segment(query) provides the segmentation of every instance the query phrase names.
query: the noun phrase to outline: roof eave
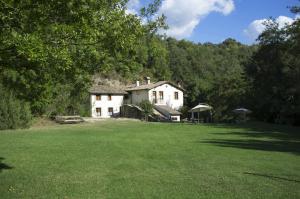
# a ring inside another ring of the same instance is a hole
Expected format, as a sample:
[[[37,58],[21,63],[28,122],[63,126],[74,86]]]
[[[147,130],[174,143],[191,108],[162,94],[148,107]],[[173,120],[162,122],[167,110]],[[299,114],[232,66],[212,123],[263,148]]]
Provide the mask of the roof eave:
[[[90,94],[103,94],[118,95],[125,95],[129,93],[126,92],[119,92],[115,93],[109,92],[103,92],[89,91]]]

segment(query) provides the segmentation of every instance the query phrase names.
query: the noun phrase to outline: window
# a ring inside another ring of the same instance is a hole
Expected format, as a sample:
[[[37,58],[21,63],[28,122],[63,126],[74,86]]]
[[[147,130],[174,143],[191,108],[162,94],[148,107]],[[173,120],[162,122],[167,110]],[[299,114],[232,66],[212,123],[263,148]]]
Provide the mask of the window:
[[[163,91],[159,91],[159,99],[162,100],[164,99]]]
[[[153,103],[157,103],[157,98],[156,91],[153,91],[152,94],[152,99]]]
[[[96,108],[96,116],[101,116],[101,108]]]
[[[177,100],[178,100],[179,96],[178,97],[178,92],[174,92],[174,99]]]
[[[178,121],[178,117],[171,117],[171,120],[174,121]]]
[[[96,95],[96,101],[100,101],[101,99],[101,95]]]
[[[112,99],[112,95],[108,95],[108,101],[111,101]]]
[[[108,114],[109,116],[113,116],[113,109],[114,108],[110,107],[108,109]]]

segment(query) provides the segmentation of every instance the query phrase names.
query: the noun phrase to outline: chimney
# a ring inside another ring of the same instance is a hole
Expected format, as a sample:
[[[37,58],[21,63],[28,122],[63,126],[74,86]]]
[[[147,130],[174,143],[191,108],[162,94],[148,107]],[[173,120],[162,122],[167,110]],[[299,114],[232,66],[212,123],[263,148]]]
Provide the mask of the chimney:
[[[140,82],[138,81],[136,81],[136,87],[139,87],[140,86]]]
[[[180,89],[182,87],[181,83],[183,82],[181,81],[177,81],[177,84]]]
[[[150,84],[150,77],[146,77],[146,84]]]

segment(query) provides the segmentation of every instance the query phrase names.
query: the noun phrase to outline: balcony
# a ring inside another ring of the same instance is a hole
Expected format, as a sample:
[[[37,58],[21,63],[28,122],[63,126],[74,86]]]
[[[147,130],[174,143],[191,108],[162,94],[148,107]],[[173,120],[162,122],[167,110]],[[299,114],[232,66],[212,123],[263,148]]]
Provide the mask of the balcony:
[[[166,104],[166,102],[162,99],[152,99],[152,103],[155,104],[161,104],[159,105],[163,104]]]

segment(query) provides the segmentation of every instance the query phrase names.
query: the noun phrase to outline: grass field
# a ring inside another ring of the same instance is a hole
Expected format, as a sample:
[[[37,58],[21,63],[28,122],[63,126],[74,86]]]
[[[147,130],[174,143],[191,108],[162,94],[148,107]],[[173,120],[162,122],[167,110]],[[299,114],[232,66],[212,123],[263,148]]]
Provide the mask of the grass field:
[[[126,198],[237,198],[241,199],[250,198],[280,198],[287,199],[300,197],[300,129],[296,128],[264,124],[224,125],[204,125],[147,123],[130,121],[108,121],[89,124],[41,127],[26,130],[0,131],[0,198]]]

